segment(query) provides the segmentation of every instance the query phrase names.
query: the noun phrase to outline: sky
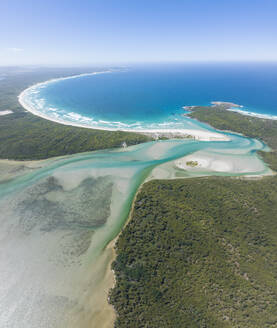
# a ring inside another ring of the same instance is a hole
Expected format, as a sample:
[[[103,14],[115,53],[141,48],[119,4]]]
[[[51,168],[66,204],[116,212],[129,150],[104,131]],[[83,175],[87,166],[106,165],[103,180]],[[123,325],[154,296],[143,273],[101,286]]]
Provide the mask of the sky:
[[[78,0],[0,0],[0,66],[13,65],[88,65],[99,63],[167,62],[182,61],[277,61],[277,0]]]

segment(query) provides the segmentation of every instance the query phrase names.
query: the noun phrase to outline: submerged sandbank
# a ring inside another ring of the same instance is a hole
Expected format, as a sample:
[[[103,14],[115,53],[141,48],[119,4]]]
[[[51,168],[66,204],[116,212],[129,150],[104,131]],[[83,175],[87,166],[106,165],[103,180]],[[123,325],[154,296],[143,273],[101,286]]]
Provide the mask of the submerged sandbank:
[[[21,328],[43,327],[66,327],[71,328],[112,327],[116,315],[112,306],[108,304],[108,293],[115,281],[110,267],[115,255],[111,244],[107,246],[118,234],[124,225],[129,213],[135,193],[145,179],[166,178],[176,178],[176,173],[184,171],[184,177],[214,175],[213,171],[204,168],[199,172],[190,172],[176,168],[174,162],[188,154],[197,153],[201,149],[208,149],[210,154],[216,154],[232,156],[233,149],[240,148],[240,154],[235,154],[236,158],[246,156],[247,160],[241,163],[246,170],[256,153],[248,157],[253,150],[263,149],[263,144],[243,137],[230,135],[230,141],[225,143],[219,142],[200,142],[190,139],[179,139],[145,143],[119,150],[111,150],[72,155],[37,162],[33,165],[29,162],[23,162],[30,169],[19,177],[1,184],[2,189],[0,204],[3,210],[0,214],[1,231],[0,236],[2,253],[0,273],[3,278],[1,286],[3,296],[0,301],[3,314],[0,318],[0,325],[16,326],[20,322]],[[18,168],[22,162],[2,161],[3,165]],[[263,167],[263,172],[250,172],[259,176],[267,169]]]
[[[41,280],[46,288],[45,295],[49,300],[49,304],[36,303],[32,306],[34,311],[48,309],[50,317],[56,312],[56,305],[62,306],[57,311],[60,316],[64,311],[69,317],[68,327],[74,327],[86,328],[94,326],[105,327],[112,327],[115,318],[115,314],[111,305],[107,301],[109,288],[114,285],[114,278],[110,266],[115,255],[113,248],[104,245],[116,236],[122,227],[131,202],[132,192],[146,179],[141,170],[155,167],[147,179],[166,178],[176,178],[182,169],[185,173],[182,177],[213,175],[218,172],[227,175],[265,174],[266,168],[258,162],[252,161],[255,156],[242,158],[243,154],[248,154],[255,146],[247,145],[242,142],[235,143],[235,147],[241,147],[242,155],[230,160],[224,154],[225,150],[210,151],[206,153],[194,151],[190,148],[191,155],[184,156],[189,142],[197,144],[196,151],[201,143],[191,140],[187,141],[156,142],[137,146],[133,152],[128,150],[114,152],[115,156],[110,152],[106,154],[94,152],[90,159],[81,157],[74,162],[49,170],[47,183],[37,183],[36,188],[32,189],[28,198],[22,195],[15,207],[20,229],[22,222],[26,224],[25,229],[38,222],[44,228],[42,236],[35,237],[30,232],[27,238],[31,251],[36,252],[32,258],[29,253],[26,262],[31,267],[41,253],[41,275],[42,279],[37,282],[36,274],[30,284],[30,290],[25,290],[29,282],[27,275],[23,291],[27,297],[19,298],[14,302],[21,310],[22,304],[26,305],[32,297],[37,300],[32,293],[35,288],[41,289]],[[209,131],[186,129],[172,129],[146,130],[126,129],[125,131],[133,131],[161,136],[166,135],[190,137],[198,141],[231,141],[225,144],[227,149],[232,142],[232,138],[226,134]],[[88,199],[90,205],[85,208],[80,205],[90,194],[99,195],[103,194],[102,186],[104,182],[106,196],[101,199],[103,203],[110,199],[110,214],[103,225],[94,229],[93,225],[83,221],[79,218],[89,206],[94,210],[93,217],[98,210],[99,201],[93,203],[94,199]],[[52,119],[36,110],[24,107],[34,114],[63,124],[103,130],[103,128]],[[59,221],[68,208],[72,211],[76,209],[79,214],[70,221],[62,220],[62,229]],[[84,229],[86,233],[87,244],[79,246],[83,252],[75,248],[83,237]],[[48,213],[43,206],[50,203],[53,213],[47,218]],[[187,167],[187,161],[198,161],[199,167]],[[25,258],[27,252],[16,254],[16,260]],[[28,216],[21,218],[22,209],[27,212]],[[45,231],[45,222],[49,224],[51,231]],[[21,93],[19,100],[23,106],[24,98]],[[80,201],[78,209],[75,203],[79,196]],[[51,277],[48,279],[47,272],[54,272]],[[25,267],[22,263],[23,269],[28,273],[30,269]],[[16,273],[7,271],[7,277]],[[37,273],[35,265],[31,274]],[[63,318],[58,317],[57,321],[63,322]],[[34,213],[34,203],[38,208]],[[51,233],[51,241],[46,237]],[[33,205],[29,208],[24,208],[29,204]],[[74,310],[68,314],[68,308]],[[18,299],[23,303],[18,306]],[[22,270],[18,270],[18,278]],[[10,221],[3,221],[8,225]],[[29,319],[33,318],[29,312]],[[14,220],[14,215],[9,216]],[[229,158],[233,150],[231,148]],[[64,310],[63,306],[69,307]],[[58,217],[57,221],[52,219]],[[53,259],[57,262],[52,263]]]
[[[10,179],[14,179],[14,178],[40,168],[47,164],[47,160],[33,161],[19,161],[4,159],[0,159],[0,182],[5,181]]]
[[[257,156],[253,157],[237,155],[230,156],[229,154],[222,154],[214,153],[206,151],[199,151],[192,154],[183,157],[175,161],[176,167],[187,171],[191,171],[195,173],[204,171],[209,172],[214,172],[236,174],[245,174],[250,175],[257,172],[261,172],[261,176],[267,175],[271,175],[273,173],[270,169],[264,172],[264,164]]]

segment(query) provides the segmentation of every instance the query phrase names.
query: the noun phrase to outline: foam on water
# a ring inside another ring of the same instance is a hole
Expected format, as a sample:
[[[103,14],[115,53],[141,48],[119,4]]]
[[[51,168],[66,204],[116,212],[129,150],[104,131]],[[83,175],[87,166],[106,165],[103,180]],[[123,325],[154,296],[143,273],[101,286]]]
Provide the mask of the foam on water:
[[[253,112],[246,109],[245,108],[244,110],[242,105],[242,109],[237,109],[239,108],[233,107],[232,107],[227,110],[239,113],[243,115],[255,117],[263,119],[277,120],[277,115],[264,114],[260,113]]]
[[[188,65],[182,64],[171,66],[135,67],[131,69],[122,71],[117,70],[91,73],[47,81],[31,87],[21,93],[19,100],[24,107],[37,115],[62,123],[96,128],[138,130],[153,129],[193,129],[210,130],[207,126],[183,116],[184,112],[183,105],[208,105],[216,99],[223,101],[237,103],[245,106],[241,108],[229,108],[243,114],[266,118],[277,119],[277,69],[277,65],[247,64],[224,64]]]
[[[0,172],[1,187],[0,192],[0,250],[0,326],[8,328],[61,328],[112,327],[115,314],[107,301],[109,288],[113,285],[113,277],[110,270],[110,262],[113,257],[113,249],[107,246],[118,234],[126,221],[134,195],[145,178],[184,178],[207,175],[242,176],[258,176],[272,173],[256,154],[257,150],[267,150],[262,142],[231,133],[221,133],[204,124],[184,117],[182,106],[189,104],[202,105],[215,99],[230,100],[213,93],[213,88],[201,89],[194,100],[183,96],[184,87],[177,89],[183,80],[177,68],[168,86],[158,83],[166,78],[164,73],[157,70],[155,80],[150,83],[140,71],[134,81],[131,75],[121,73],[86,75],[43,83],[29,88],[19,95],[20,102],[29,110],[40,116],[67,124],[111,129],[152,130],[188,129],[220,135],[223,141],[205,141],[186,139],[155,141],[126,148],[72,155],[48,160],[28,167],[28,164],[4,163]],[[127,80],[137,90],[134,102],[125,88]],[[186,165],[187,160],[198,159],[203,165],[197,168],[191,168]],[[88,106],[87,97],[89,89],[99,107]],[[202,70],[197,70],[197,85],[201,84]],[[209,82],[215,76],[208,70]],[[113,106],[111,100],[115,97],[119,102]],[[108,101],[103,98],[106,85]],[[205,100],[199,98],[202,90],[205,94]],[[244,103],[239,99],[229,99],[237,103]],[[187,82],[194,83],[191,75]],[[92,83],[93,88],[83,89]],[[128,105],[136,103],[137,107],[133,108]],[[79,87],[74,96],[74,86]],[[186,94],[194,94],[191,88]],[[101,113],[101,101],[105,103]],[[87,110],[82,111],[81,102]],[[165,103],[164,110],[158,106]],[[146,100],[140,95],[148,95]],[[121,88],[114,90],[119,83]],[[172,98],[178,100],[172,104]],[[120,104],[125,108],[120,111]],[[10,173],[16,171],[15,177]],[[125,103],[122,98],[128,98]]]

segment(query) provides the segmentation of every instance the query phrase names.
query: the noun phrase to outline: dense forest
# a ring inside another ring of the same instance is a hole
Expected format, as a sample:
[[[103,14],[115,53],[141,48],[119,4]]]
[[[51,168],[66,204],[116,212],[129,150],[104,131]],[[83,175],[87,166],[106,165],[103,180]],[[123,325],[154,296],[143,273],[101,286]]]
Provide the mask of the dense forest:
[[[124,142],[128,145],[133,145],[151,140],[150,137],[140,134],[118,131],[110,131],[81,128],[63,125],[43,119],[28,113],[15,113],[11,115],[2,116],[0,119],[0,158],[22,160],[26,160],[43,159],[57,156],[102,149],[121,147]]]
[[[110,292],[110,300],[118,313],[115,328],[138,327],[211,328],[216,327],[225,328],[270,328],[277,327],[277,216],[277,177],[273,176],[255,180],[215,177],[165,181],[158,180],[149,182],[143,185],[136,198],[129,222],[117,241],[116,248],[118,255],[113,265],[117,280],[115,288]],[[15,68],[8,73],[0,83],[0,110],[11,110],[15,113],[0,117],[0,158],[21,159],[39,159],[105,148],[120,147],[124,141],[129,145],[146,141],[152,138],[135,133],[103,131],[73,127],[57,124],[26,113],[17,101],[17,94],[30,85],[51,78],[82,73],[78,71],[21,71]],[[272,169],[277,170],[277,122],[245,116],[226,110],[225,106],[195,107],[189,115],[222,130],[230,130],[263,140],[272,148],[272,152],[259,152]]]
[[[207,123],[220,130],[230,130],[236,132],[241,133],[249,137],[261,139],[273,149],[277,149],[277,120],[265,119],[255,117],[241,114],[236,112],[226,110],[227,105],[220,105],[216,106],[209,106],[205,107],[201,106],[191,108],[192,111],[189,115],[190,117],[198,119],[199,121]]]
[[[113,265],[116,277],[116,287],[110,291],[110,299],[117,313],[115,328],[133,327],[216,328],[270,328],[277,327],[277,200],[277,175],[258,179],[212,177],[165,181],[158,180],[149,182],[143,185],[136,198],[129,222],[119,237],[116,245],[117,257]],[[273,170],[277,171],[277,122],[249,117],[228,111],[222,106],[214,107],[195,107],[190,115],[219,129],[235,131],[264,141],[272,147],[272,152],[259,152],[264,159]]]
[[[118,256],[113,265],[117,280],[115,288],[111,292],[110,299],[118,314],[115,327],[152,327],[196,328],[200,327],[264,328],[277,326],[277,205],[277,176],[255,180],[215,177],[165,181],[157,180],[146,183],[137,195],[131,219],[117,241],[116,248]]]
[[[17,100],[19,93],[32,84],[54,78],[77,74],[96,70],[92,68],[80,70],[66,69],[25,69],[15,68],[3,69],[0,72],[5,78],[0,81],[0,111],[5,110],[12,110],[13,114],[0,116],[0,159],[32,160],[43,159],[51,157],[102,149],[121,147],[124,142],[128,145],[132,145],[151,140],[151,136],[145,136],[140,134],[118,131],[113,132],[109,131],[88,129],[62,125],[46,120],[25,112]]]
[[[224,105],[217,106],[209,106],[205,107],[201,106],[191,108],[191,112],[189,116],[203,122],[207,123],[220,130],[230,130],[239,133],[241,133],[246,136],[259,139],[265,142],[273,151],[269,153],[259,152],[266,162],[270,161],[272,168],[277,170],[277,120],[264,119],[243,115],[239,113],[226,110],[228,106]]]

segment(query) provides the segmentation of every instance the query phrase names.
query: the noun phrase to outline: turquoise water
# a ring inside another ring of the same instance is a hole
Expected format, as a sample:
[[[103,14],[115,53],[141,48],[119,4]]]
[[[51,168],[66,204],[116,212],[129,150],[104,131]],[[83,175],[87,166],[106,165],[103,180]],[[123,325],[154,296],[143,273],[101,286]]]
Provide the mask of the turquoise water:
[[[98,325],[112,327],[112,308],[107,304],[108,290],[112,285],[109,270],[113,254],[111,249],[106,247],[111,240],[117,236],[126,221],[134,195],[146,177],[159,178],[184,178],[207,175],[248,175],[257,176],[271,172],[256,155],[256,150],[265,149],[265,145],[259,141],[230,134],[230,141],[216,141],[210,142],[191,140],[171,140],[151,142],[121,149],[78,154],[37,163],[36,168],[28,169],[28,162],[25,171],[17,177],[1,183],[0,194],[1,211],[0,216],[1,229],[0,234],[0,246],[2,251],[0,255],[0,287],[1,291],[0,304],[0,326],[16,328],[77,327],[93,327]],[[174,163],[184,156],[196,153],[218,158],[222,161],[232,161],[236,165],[240,161],[239,170],[233,172],[228,170],[217,172],[203,169],[179,170]],[[6,167],[11,165],[11,171],[16,171],[13,164],[5,163]]]
[[[259,176],[271,172],[256,154],[256,150],[267,150],[266,146],[260,141],[230,133],[221,133],[206,125],[183,117],[182,106],[214,100],[237,101],[231,97],[222,99],[223,93],[212,94],[200,88],[201,83],[208,83],[199,78],[198,91],[194,80],[195,94],[187,84],[193,75],[187,75],[177,66],[164,71],[159,68],[145,68],[60,80],[28,89],[23,97],[33,109],[53,115],[62,115],[63,121],[70,112],[78,113],[80,123],[86,115],[94,118],[87,118],[86,124],[94,123],[98,126],[139,128],[186,128],[214,132],[228,137],[228,141],[202,141],[190,139],[176,139],[150,142],[126,148],[93,152],[51,159],[33,164],[4,162],[0,171],[0,225],[0,277],[0,326],[15,328],[61,328],[112,327],[113,309],[107,303],[108,291],[113,284],[110,268],[113,252],[107,245],[117,236],[125,223],[135,194],[139,187],[146,179],[161,178],[186,178],[211,175],[228,176]],[[195,156],[201,165],[195,168],[182,167],[189,156]],[[4,179],[1,172],[10,172],[9,180]],[[201,76],[203,70],[198,69]],[[109,123],[100,123],[104,120]]]
[[[98,127],[130,129],[196,128],[193,121],[183,117],[183,105],[209,105],[211,101],[223,101],[236,103],[245,106],[242,110],[277,117],[277,64],[256,64],[186,64],[141,66],[103,74],[83,76],[73,79],[58,80],[29,89],[24,96],[24,102],[30,107],[34,106],[38,111],[49,118],[91,126]]]

